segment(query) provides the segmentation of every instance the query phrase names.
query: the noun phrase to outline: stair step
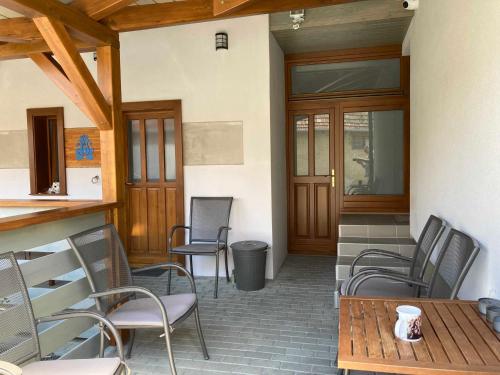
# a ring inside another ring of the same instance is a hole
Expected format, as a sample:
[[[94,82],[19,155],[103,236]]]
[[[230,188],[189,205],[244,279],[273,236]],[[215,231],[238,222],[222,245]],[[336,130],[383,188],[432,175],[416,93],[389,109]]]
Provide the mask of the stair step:
[[[392,251],[405,256],[412,256],[415,248],[415,241],[410,238],[394,238],[392,237],[382,238],[350,237],[340,237],[337,246],[337,256],[357,256],[362,251],[369,248]]]
[[[403,272],[408,272],[409,268],[408,262],[404,262],[400,260],[383,257],[367,257],[360,260],[355,267],[355,273],[366,267],[382,267],[396,271]],[[350,268],[353,261],[355,257],[349,256],[338,256],[335,268],[336,278],[337,281],[344,280],[348,277]]]
[[[392,238],[410,238],[409,220],[408,215],[392,215],[370,214],[343,214],[340,219],[339,228],[339,237],[357,237]]]

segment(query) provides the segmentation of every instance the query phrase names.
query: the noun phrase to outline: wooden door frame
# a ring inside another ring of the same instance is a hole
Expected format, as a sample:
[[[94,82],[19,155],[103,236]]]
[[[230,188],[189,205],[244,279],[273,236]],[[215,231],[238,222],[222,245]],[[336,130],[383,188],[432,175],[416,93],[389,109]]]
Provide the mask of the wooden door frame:
[[[409,168],[410,148],[410,106],[409,102],[410,86],[410,62],[408,57],[402,55],[400,45],[364,48],[286,55],[285,64],[286,117],[287,121],[286,132],[287,191],[288,217],[287,224],[289,247],[292,243],[293,224],[291,214],[291,173],[294,173],[292,163],[293,151],[293,136],[290,131],[292,125],[291,114],[295,111],[311,111],[328,108],[333,109],[330,120],[333,124],[334,141],[333,146],[333,166],[336,172],[335,204],[335,222],[338,223],[341,213],[359,213],[364,212],[393,213],[397,212],[404,213],[409,212],[409,200],[410,178]],[[347,108],[358,108],[367,107],[381,109],[394,109],[398,106],[405,111],[404,124],[405,128],[404,133],[405,149],[404,172],[405,184],[403,197],[384,197],[376,196],[344,198],[343,155],[343,110]],[[350,91],[335,93],[325,93],[309,95],[292,96],[291,89],[291,70],[294,65],[304,65],[326,63],[385,59],[400,58],[400,87],[392,89]],[[334,239],[338,239],[338,227],[336,224]]]
[[[175,185],[177,189],[178,198],[176,204],[177,221],[180,225],[185,223],[184,192],[183,148],[182,127],[182,100],[161,100],[159,101],[150,101],[126,102],[122,104],[122,109],[123,125],[127,127],[126,117],[130,115],[139,114],[172,114],[175,123],[179,125],[179,129],[175,133],[175,144],[182,147],[176,147],[176,180]],[[125,184],[128,184],[129,168],[128,132],[126,129],[125,134],[125,160],[126,164],[125,169]],[[179,231],[176,235],[176,244],[184,243],[184,233]],[[125,200],[126,207],[130,206],[130,197],[129,199],[128,188]],[[142,266],[147,264],[140,260],[132,263],[135,266]],[[146,183],[150,187],[155,187],[155,183]],[[178,262],[184,263],[184,259],[177,258]],[[160,179],[164,172],[164,167],[162,171],[160,170]],[[129,228],[127,230],[127,245],[129,240],[128,236]],[[160,157],[160,169],[163,165]],[[129,215],[129,209],[126,209],[126,214]],[[161,184],[168,185],[168,181]],[[142,169],[146,171],[143,164]]]
[[[50,108],[33,108],[27,109],[27,128],[29,151],[30,191],[30,195],[43,196],[67,196],[66,170],[64,134],[64,107],[52,107]],[[36,144],[34,132],[34,117],[50,117],[56,119],[57,135],[58,148],[56,151],[58,155],[58,168],[60,188],[60,193],[56,194],[45,194],[37,192],[36,183],[37,174],[36,169]]]
[[[308,246],[308,241],[304,240],[297,244],[292,235],[295,225],[295,216],[290,214],[294,211],[295,204],[294,201],[293,187],[291,182],[294,175],[294,163],[292,162],[294,146],[293,126],[293,117],[298,114],[301,115],[308,115],[310,119],[318,114],[328,114],[330,123],[329,158],[329,169],[333,168],[337,169],[335,155],[331,153],[332,148],[336,153],[336,131],[334,121],[336,121],[336,109],[327,107],[309,108],[298,108],[287,112],[286,142],[287,174],[287,210],[288,214],[287,225],[288,231],[287,235],[289,246],[289,252],[295,254],[322,255],[336,255],[335,247],[331,249],[331,242],[336,243],[337,239],[337,219],[338,215],[337,198],[337,189],[335,186],[335,191],[330,193],[330,210],[331,214],[329,220],[330,232],[333,237],[331,241],[325,241],[321,244],[316,244],[317,250],[313,251],[309,251],[301,250],[301,247]],[[308,197],[308,228],[313,225],[316,230],[316,219],[313,215],[316,210],[311,210],[311,206],[316,204],[314,200],[316,192],[311,190]],[[308,170],[314,171],[315,165],[314,138],[314,133],[308,140],[308,162],[309,160]],[[315,178],[323,178],[326,176],[303,176],[308,179]],[[314,121],[309,120],[309,126],[314,127]],[[310,240],[316,242],[319,240]]]

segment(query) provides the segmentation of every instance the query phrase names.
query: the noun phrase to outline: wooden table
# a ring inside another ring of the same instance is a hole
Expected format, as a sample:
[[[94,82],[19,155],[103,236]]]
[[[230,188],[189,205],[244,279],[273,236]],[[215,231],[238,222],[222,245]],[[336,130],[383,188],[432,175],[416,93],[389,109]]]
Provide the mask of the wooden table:
[[[374,298],[370,297],[341,297],[339,324],[339,344],[338,367],[342,369],[370,371],[403,374],[423,374],[427,375],[440,374],[460,375],[471,374],[486,375],[500,374],[500,337],[477,309],[477,302],[421,299]],[[406,342],[395,338],[393,330],[397,318],[396,307],[405,304],[421,307],[423,314],[422,332],[423,336],[421,341],[414,343]]]

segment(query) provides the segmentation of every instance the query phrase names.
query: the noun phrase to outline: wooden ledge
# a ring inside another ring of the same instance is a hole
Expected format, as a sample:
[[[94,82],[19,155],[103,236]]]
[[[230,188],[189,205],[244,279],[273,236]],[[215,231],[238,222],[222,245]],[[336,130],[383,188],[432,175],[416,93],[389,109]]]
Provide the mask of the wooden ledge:
[[[106,211],[122,206],[121,202],[85,201],[55,201],[45,200],[41,201],[35,200],[18,201],[0,200],[0,207],[59,207],[51,210],[30,213],[4,218],[0,218],[0,232],[14,230],[38,224],[41,224],[88,214]]]

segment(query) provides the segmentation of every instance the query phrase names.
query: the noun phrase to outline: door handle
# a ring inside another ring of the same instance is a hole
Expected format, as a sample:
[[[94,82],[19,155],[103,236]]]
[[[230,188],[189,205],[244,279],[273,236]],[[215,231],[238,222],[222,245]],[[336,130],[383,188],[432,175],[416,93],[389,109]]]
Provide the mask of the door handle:
[[[332,187],[333,188],[335,188],[335,171],[336,170],[332,169],[331,181]]]

